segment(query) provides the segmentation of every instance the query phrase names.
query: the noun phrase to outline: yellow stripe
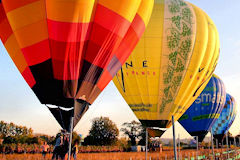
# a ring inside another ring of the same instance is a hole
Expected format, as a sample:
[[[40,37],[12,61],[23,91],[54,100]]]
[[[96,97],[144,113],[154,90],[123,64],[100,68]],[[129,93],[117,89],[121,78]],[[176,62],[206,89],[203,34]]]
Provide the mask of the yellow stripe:
[[[120,84],[122,84],[121,77],[117,80],[116,76],[113,80],[118,89],[128,104],[139,104],[143,103],[147,104],[151,104],[155,107],[158,103],[159,92],[158,88],[159,82],[155,77],[159,77],[160,72],[159,69],[160,68],[162,47],[161,48],[163,30],[164,10],[164,2],[163,0],[160,2],[155,4],[154,6],[152,15],[147,28],[143,36],[133,52],[130,56],[127,61],[128,64],[133,64],[133,68],[129,67],[127,69],[126,65],[123,65],[123,70],[125,78],[124,79],[124,83],[126,89],[124,93]],[[140,119],[149,119],[154,120],[160,118],[156,107],[150,109],[151,111],[155,110],[155,112],[135,112],[136,116]],[[143,63],[146,59],[147,68],[143,68]],[[146,74],[142,76],[142,70]],[[139,76],[135,76],[136,72],[138,72]],[[134,75],[133,76],[132,71],[134,71]],[[128,72],[128,77],[126,73],[126,72]],[[150,75],[147,75],[149,71]],[[152,73],[155,72],[155,75]]]
[[[180,89],[174,103],[175,104],[178,106],[179,106],[183,103],[184,103],[187,98],[193,95],[190,95],[192,87],[198,82],[196,81],[201,81],[201,79],[197,80],[198,74],[198,70],[205,55],[206,49],[207,49],[208,35],[208,26],[207,21],[204,15],[200,9],[194,6],[193,6],[196,16],[196,23],[197,27],[196,38],[192,55],[189,66],[188,65],[188,70],[181,85]],[[190,106],[180,106],[183,107],[185,108],[185,110]],[[199,86],[195,86],[195,88],[197,87]]]
[[[41,20],[46,19],[45,9],[45,5],[44,0],[40,0],[40,1],[35,2],[24,6],[11,11],[7,13],[7,16],[13,30],[14,31],[18,29],[28,25],[31,24],[35,23]]]
[[[210,18],[203,12],[207,20],[208,24],[208,37],[207,48],[205,52],[204,58],[201,63],[200,68],[200,69],[204,69],[199,73],[197,73],[197,75],[199,78],[200,79],[193,84],[192,84],[188,94],[191,95],[193,95],[196,89],[204,82],[202,82],[203,78],[205,80],[209,77],[209,81],[211,77],[210,74],[206,75],[207,71],[208,72],[212,73],[212,70],[213,64],[211,65],[212,62],[216,62],[214,58],[217,41],[217,36],[216,34],[214,25]],[[205,87],[201,87],[195,97],[189,96],[188,97],[188,98],[184,100],[182,104],[179,105],[183,106],[187,106],[186,107],[190,106],[189,103],[193,103],[195,100]],[[203,86],[206,86],[208,81],[205,81],[205,85]]]
[[[125,93],[122,88],[121,72],[118,72],[119,78],[114,77],[113,81],[128,104],[150,104],[153,106],[159,105],[156,111],[156,107],[150,107],[148,112],[139,111],[134,114],[141,120],[171,120],[171,116],[174,115],[176,120],[181,116],[198,96],[208,82],[207,80],[197,93],[195,97],[191,97],[195,91],[206,77],[211,77],[211,73],[213,72],[215,64],[218,58],[219,40],[216,28],[212,21],[207,17],[203,11],[189,3],[185,7],[183,2],[182,4],[182,8],[187,9],[189,8],[193,14],[191,26],[192,36],[185,36],[190,39],[192,43],[189,55],[183,65],[185,66],[184,71],[180,72],[174,71],[173,76],[175,79],[179,76],[183,76],[180,84],[177,89],[171,89],[176,92],[172,93],[172,95],[174,100],[166,104],[163,113],[159,112],[167,86],[170,85],[174,85],[173,79],[168,83],[163,82],[164,77],[168,71],[167,64],[172,63],[167,57],[170,57],[170,51],[165,48],[168,44],[167,38],[172,38],[173,34],[167,34],[165,33],[171,31],[168,26],[175,26],[174,22],[166,18],[172,18],[177,15],[183,16],[179,13],[173,14],[175,7],[170,11],[169,6],[177,2],[172,0],[167,1],[161,0],[156,0],[151,18],[148,26],[144,34],[139,43],[127,61],[128,64],[133,64],[133,68],[129,67],[123,66],[124,81],[125,87]],[[140,75],[140,71],[150,72],[150,75]],[[186,38],[181,37],[178,46],[179,48],[181,42],[185,42]],[[145,59],[148,66],[147,68],[143,68],[142,64]],[[183,32],[182,25],[178,31]],[[180,52],[180,48],[176,49],[176,46],[174,49]],[[135,76],[136,72],[138,72],[139,76]],[[155,76],[152,75],[152,72],[155,72]],[[165,7],[169,10],[164,11]],[[135,71],[134,75],[130,72]],[[136,109],[136,107],[132,107],[132,109]],[[147,107],[141,107],[145,109],[149,107]],[[202,68],[205,69],[199,72]]]
[[[109,9],[120,15],[126,19],[131,23],[136,14],[142,0],[99,0],[99,4],[100,4]]]
[[[154,0],[142,0],[141,3],[140,8],[139,6],[138,12],[137,12],[140,17],[141,17],[145,24],[146,25],[147,25],[151,16],[152,11],[154,3]]]
[[[186,109],[188,109],[195,100],[203,90],[206,86],[210,79],[214,68],[214,64],[217,60],[219,53],[218,54],[219,48],[219,39],[216,27],[210,18],[202,11],[201,11],[204,15],[206,18],[208,25],[208,41],[207,48],[205,54],[205,56],[201,63],[202,63],[200,68],[204,68],[204,69],[201,73],[197,73],[197,77],[198,75],[200,77],[198,81],[195,81],[192,85],[191,83],[191,87],[188,92],[187,95],[193,95],[193,94],[197,88],[198,87],[199,87],[202,82],[202,79],[206,80],[207,79],[198,91],[195,97],[190,96],[186,97],[183,98],[185,98],[184,101],[182,101],[180,105],[185,107],[184,108],[182,111],[182,114],[179,114],[176,118],[176,119],[180,118],[183,113],[184,113]],[[194,7],[198,8],[195,6],[194,6]],[[217,53],[216,51],[217,49]],[[208,71],[208,75],[207,73]]]
[[[95,0],[48,0],[47,2],[46,0],[47,12],[47,17],[52,20],[63,22],[75,22],[75,23],[79,22],[86,23],[90,22],[93,11]]]

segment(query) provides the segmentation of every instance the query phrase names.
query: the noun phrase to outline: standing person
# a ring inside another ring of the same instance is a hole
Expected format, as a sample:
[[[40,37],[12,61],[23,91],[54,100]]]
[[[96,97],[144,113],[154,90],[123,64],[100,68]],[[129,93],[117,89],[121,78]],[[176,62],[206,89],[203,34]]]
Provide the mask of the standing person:
[[[69,142],[69,133],[65,133],[63,136],[63,142],[61,146],[60,147],[60,154],[59,155],[61,160],[65,160],[67,156],[66,156],[68,152]]]
[[[44,142],[44,143],[41,147],[43,159],[45,160],[46,156],[47,153],[49,149],[49,144],[48,146],[47,142]]]
[[[74,146],[72,148],[72,153],[74,160],[77,160],[78,149],[79,141],[77,140],[74,141]]]
[[[56,160],[54,159],[58,160],[59,157],[61,153],[61,148],[63,147],[61,147],[63,144],[63,136],[65,132],[65,130],[61,130],[61,133],[58,133],[56,137],[56,143],[53,150],[52,160]]]

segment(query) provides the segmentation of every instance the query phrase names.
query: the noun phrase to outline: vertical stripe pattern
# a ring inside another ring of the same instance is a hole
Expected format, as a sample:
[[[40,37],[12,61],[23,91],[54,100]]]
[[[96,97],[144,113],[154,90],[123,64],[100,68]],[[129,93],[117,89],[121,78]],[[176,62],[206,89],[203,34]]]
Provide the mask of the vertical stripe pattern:
[[[0,14],[0,36],[3,43],[17,67],[29,85],[43,104],[51,104],[65,107],[69,107],[73,106],[73,99],[85,99],[88,103],[92,104],[97,97],[111,80],[131,53],[144,31],[150,17],[153,6],[153,0],[56,0],[2,0]]]

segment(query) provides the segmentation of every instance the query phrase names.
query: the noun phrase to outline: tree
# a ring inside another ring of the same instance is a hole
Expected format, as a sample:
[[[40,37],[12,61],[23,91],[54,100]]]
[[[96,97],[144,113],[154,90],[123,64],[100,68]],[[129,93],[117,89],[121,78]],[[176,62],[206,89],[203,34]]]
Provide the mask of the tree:
[[[121,131],[126,135],[129,137],[131,144],[132,145],[136,145],[136,139],[141,137],[143,131],[143,127],[142,127],[141,123],[140,123],[136,121],[131,121],[133,122],[128,123],[130,122],[126,122],[121,126],[124,126],[124,128],[121,128]]]
[[[95,118],[93,121],[92,126],[89,132],[89,134],[84,140],[84,144],[87,145],[112,145],[116,143],[118,135],[119,135],[119,131],[115,123],[114,123],[107,117],[98,117],[100,118]]]

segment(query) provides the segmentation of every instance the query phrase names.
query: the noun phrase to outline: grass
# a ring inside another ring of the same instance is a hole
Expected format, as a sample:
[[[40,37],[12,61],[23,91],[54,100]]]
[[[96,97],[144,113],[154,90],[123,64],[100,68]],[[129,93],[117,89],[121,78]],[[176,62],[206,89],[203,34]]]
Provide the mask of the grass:
[[[143,152],[115,152],[111,153],[79,153],[78,155],[78,159],[76,160],[145,160],[145,153]],[[42,155],[40,154],[17,154],[3,155],[4,154],[0,155],[0,160],[43,160]],[[151,160],[163,160],[167,159],[168,160],[172,160],[173,158],[173,151],[165,151],[160,154],[161,153],[157,152],[148,153],[148,160],[151,156]],[[196,154],[195,150],[182,150],[180,155],[181,159],[187,158],[185,159],[191,159],[191,157],[195,157],[197,155]],[[199,154],[205,154],[208,158],[209,151],[210,150],[204,149],[206,150],[201,150]],[[51,160],[51,154],[48,154],[46,158],[46,160]],[[220,150],[215,150],[215,152],[220,152]],[[223,159],[227,159],[224,156],[225,156],[224,154],[222,160]]]

